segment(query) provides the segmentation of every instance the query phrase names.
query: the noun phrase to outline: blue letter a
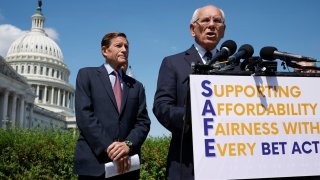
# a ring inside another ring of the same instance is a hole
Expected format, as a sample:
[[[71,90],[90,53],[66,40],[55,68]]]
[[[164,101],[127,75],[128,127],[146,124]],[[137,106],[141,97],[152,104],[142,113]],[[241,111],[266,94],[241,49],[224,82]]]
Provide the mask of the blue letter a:
[[[216,114],[210,100],[206,100],[205,103],[202,114],[203,116],[207,113],[210,113],[214,116],[216,116]]]

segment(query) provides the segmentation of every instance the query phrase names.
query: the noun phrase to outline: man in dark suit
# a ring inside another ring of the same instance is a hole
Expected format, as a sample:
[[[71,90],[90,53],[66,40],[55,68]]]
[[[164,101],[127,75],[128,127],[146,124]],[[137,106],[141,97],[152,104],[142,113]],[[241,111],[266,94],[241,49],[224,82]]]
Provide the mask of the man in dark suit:
[[[192,73],[191,66],[191,62],[204,64],[206,62],[208,53],[212,58],[217,53],[216,46],[224,36],[225,26],[225,17],[222,10],[214,6],[209,5],[196,10],[193,15],[190,24],[190,31],[195,40],[194,46],[184,52],[171,56],[165,57],[160,67],[156,93],[155,92],[153,111],[155,115],[161,124],[172,133],[172,138],[170,144],[169,152],[167,162],[167,177],[171,180],[190,180],[194,179],[193,155],[192,136],[191,128],[182,129],[184,127],[191,127],[190,122],[185,126],[184,121],[184,116],[187,115],[185,105],[188,87],[188,76]]]
[[[77,76],[75,99],[76,120],[80,132],[75,151],[74,172],[79,175],[79,179],[104,179],[105,173],[105,163],[114,161],[120,174],[109,179],[134,179],[139,180],[139,170],[126,173],[130,168],[130,161],[129,156],[136,154],[140,154],[141,147],[150,129],[150,120],[147,113],[145,91],[143,85],[138,81],[126,75],[125,72],[128,62],[129,45],[125,34],[116,32],[106,34],[101,41],[101,51],[107,63],[99,67],[91,67],[80,69]]]

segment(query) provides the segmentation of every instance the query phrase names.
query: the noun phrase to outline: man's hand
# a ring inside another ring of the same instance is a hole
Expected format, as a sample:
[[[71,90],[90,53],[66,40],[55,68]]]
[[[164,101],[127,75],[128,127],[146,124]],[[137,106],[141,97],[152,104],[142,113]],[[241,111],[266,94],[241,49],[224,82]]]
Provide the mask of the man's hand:
[[[121,157],[119,160],[115,161],[117,165],[117,168],[119,169],[117,169],[119,174],[122,174],[126,172],[130,169],[131,165],[131,162],[129,156],[123,156],[125,157]]]
[[[128,155],[130,150],[128,146],[127,146],[125,142],[114,142],[107,148],[106,152],[111,160],[112,160],[116,163],[118,167],[118,171],[120,174],[124,173],[130,169],[131,163]]]

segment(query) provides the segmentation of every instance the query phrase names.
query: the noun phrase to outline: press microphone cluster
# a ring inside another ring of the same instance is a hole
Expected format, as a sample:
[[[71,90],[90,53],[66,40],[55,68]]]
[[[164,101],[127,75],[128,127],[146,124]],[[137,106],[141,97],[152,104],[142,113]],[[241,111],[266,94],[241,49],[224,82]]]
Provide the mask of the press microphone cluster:
[[[278,59],[285,61],[285,63],[282,63],[282,66],[286,65],[294,68],[311,69],[320,70],[320,67],[304,67],[295,62],[299,61],[312,62],[320,62],[314,58],[278,51],[278,49],[274,47],[270,46],[263,47],[260,51],[260,56],[253,56],[254,52],[254,48],[249,44],[243,44],[236,53],[237,48],[237,44],[232,40],[226,40],[220,47],[220,51],[216,53],[212,59],[204,65],[202,64],[193,64],[192,67],[195,72],[207,73],[219,71],[226,71],[234,69],[240,64],[240,60],[244,59],[241,63],[240,70],[244,71],[257,72],[277,72],[277,63],[273,60]]]
[[[230,65],[239,65],[240,61],[240,59],[245,59],[250,57],[253,55],[254,51],[253,47],[249,44],[245,44],[241,46],[237,52],[236,53],[237,48],[237,44],[232,40],[228,40],[221,44],[220,50],[212,59],[212,60],[207,63],[207,65],[212,66],[218,66],[221,64]],[[228,70],[228,69],[229,68],[225,69]]]

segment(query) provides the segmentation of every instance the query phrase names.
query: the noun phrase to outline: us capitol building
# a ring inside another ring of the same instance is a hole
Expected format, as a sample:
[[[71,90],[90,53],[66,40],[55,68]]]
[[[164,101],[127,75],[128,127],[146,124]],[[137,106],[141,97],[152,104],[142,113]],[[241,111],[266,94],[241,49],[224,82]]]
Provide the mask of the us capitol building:
[[[8,51],[6,58],[0,57],[0,128],[5,128],[9,125],[13,127],[26,128],[38,127],[43,128],[54,128],[67,129],[76,127],[74,108],[74,88],[69,82],[70,71],[64,61],[62,52],[58,45],[47,35],[43,27],[45,19],[41,11],[42,1],[38,0],[38,9],[32,17],[32,26],[30,31],[13,42]]]

